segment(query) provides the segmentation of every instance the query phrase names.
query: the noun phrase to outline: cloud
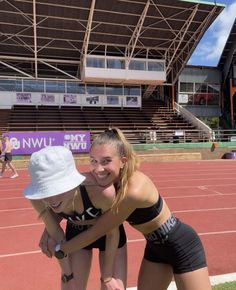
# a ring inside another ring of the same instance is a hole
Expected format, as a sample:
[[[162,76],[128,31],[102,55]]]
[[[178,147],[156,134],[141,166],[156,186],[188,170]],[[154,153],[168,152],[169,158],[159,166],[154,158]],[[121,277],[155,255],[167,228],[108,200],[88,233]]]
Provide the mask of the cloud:
[[[203,65],[217,65],[223,50],[231,29],[233,24],[235,20],[236,10],[236,0],[232,4],[228,5],[218,17],[205,34],[193,54],[188,63],[190,64]]]

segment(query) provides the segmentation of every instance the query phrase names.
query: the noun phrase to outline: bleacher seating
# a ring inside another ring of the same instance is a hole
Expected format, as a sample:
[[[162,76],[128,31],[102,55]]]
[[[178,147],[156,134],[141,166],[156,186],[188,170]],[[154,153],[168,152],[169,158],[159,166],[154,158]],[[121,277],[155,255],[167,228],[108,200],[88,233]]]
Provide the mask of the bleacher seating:
[[[8,131],[8,124],[9,118],[11,111],[8,109],[1,109],[0,112],[0,135],[5,132]]]
[[[184,138],[188,143],[200,137],[193,134],[195,128],[180,116],[170,109],[165,106],[160,102],[154,101],[143,101],[142,108],[127,108],[107,107],[103,108],[97,107],[69,107],[41,106],[37,107],[31,106],[24,106],[16,105],[5,114],[5,121],[4,126],[10,131],[66,131],[73,130],[80,131],[90,131],[92,137],[110,127],[118,127],[123,130],[130,143],[182,142],[181,136],[175,136],[175,131],[186,131]],[[1,110],[1,117],[2,115],[4,110]]]

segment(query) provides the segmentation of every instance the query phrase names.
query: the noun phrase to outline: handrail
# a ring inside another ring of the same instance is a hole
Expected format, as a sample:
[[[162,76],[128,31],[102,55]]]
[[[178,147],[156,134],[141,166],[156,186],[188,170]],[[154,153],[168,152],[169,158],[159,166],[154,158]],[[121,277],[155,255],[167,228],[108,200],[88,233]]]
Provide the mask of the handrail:
[[[236,141],[236,129],[234,130],[226,129],[228,130],[212,130],[212,134],[214,135],[214,140],[209,139],[209,133],[204,130],[194,129],[149,129],[131,128],[127,125],[127,127],[121,127],[121,129],[124,133],[128,140],[133,144],[138,144],[143,143],[150,144],[173,143],[190,143],[213,142],[230,142]],[[79,127],[79,124],[68,124],[64,126],[60,125],[50,125],[44,124],[44,126],[39,126],[34,124],[33,126],[28,125],[24,126],[16,126],[12,128],[7,126],[0,126],[1,133],[14,132],[32,132],[65,131],[89,131],[91,134],[91,138],[104,131],[107,127],[105,124],[104,126],[100,125],[95,127],[89,126],[88,127],[84,126]]]
[[[214,141],[215,138],[213,130],[203,122],[200,120],[189,111],[187,110],[183,107],[177,103],[175,101],[175,111],[179,114],[183,116],[187,121],[191,123],[197,128],[202,131],[206,132],[207,135],[208,133],[209,141],[211,140]]]

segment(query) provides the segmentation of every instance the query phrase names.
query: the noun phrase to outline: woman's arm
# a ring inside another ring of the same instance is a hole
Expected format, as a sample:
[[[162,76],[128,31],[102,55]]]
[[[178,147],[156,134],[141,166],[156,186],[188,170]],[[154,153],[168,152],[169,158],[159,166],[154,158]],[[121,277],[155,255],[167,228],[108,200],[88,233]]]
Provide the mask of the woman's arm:
[[[117,227],[106,234],[106,239],[105,258],[103,272],[101,278],[102,281],[109,281],[109,279],[111,279],[113,275],[114,264],[115,258],[119,243],[120,236],[119,232],[119,228]]]
[[[39,213],[39,217],[43,220],[44,223],[47,231],[50,237],[54,239],[56,243],[60,243],[64,241],[65,241],[65,237],[64,232],[60,225],[60,223],[61,219],[49,208],[47,208],[45,204],[40,200],[31,200],[32,205],[37,212]],[[59,260],[58,260],[61,267],[62,273],[68,275],[72,273],[72,269],[70,263],[69,257],[68,256],[63,259]]]
[[[129,215],[133,212],[136,207],[136,202],[132,199],[126,197],[120,204],[118,211],[115,212],[110,209],[98,218],[97,218],[96,222],[92,227],[87,230],[83,232],[78,236],[73,238],[69,241],[67,241],[61,244],[61,250],[66,254],[79,250],[85,247],[99,238],[105,235],[113,229],[117,227],[124,222]]]

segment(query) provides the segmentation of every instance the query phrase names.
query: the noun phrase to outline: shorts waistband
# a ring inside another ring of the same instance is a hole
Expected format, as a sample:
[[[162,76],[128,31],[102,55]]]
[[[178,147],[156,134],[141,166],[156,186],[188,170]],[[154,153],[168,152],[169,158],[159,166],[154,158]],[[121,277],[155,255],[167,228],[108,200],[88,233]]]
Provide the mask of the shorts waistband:
[[[166,220],[167,221],[163,224],[157,229],[152,232],[145,235],[144,235],[147,241],[153,242],[159,244],[164,244],[168,239],[170,234],[178,223],[178,219],[173,215],[172,215]]]

